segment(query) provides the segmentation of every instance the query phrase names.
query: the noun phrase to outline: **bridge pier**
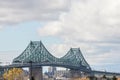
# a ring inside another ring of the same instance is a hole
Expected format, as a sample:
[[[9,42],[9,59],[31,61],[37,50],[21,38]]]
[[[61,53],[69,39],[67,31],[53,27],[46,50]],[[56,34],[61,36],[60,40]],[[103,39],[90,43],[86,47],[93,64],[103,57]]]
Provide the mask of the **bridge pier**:
[[[72,78],[79,78],[83,75],[82,74],[80,71],[76,70],[70,70],[70,74]]]
[[[31,76],[35,79],[33,80],[43,80],[42,69],[42,67],[33,67],[30,71],[31,74],[30,79],[31,77]],[[32,74],[31,72],[32,70]]]

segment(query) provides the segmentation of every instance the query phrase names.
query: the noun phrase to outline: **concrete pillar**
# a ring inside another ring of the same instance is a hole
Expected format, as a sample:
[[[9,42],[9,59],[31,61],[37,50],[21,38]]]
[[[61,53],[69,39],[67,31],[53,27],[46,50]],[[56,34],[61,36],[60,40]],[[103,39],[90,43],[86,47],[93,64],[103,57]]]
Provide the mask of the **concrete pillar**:
[[[42,67],[34,67],[36,68],[32,68],[32,76],[34,79],[35,80],[43,80],[42,69]]]
[[[74,70],[70,70],[70,73],[72,78],[76,78],[81,77],[81,75],[80,71]]]

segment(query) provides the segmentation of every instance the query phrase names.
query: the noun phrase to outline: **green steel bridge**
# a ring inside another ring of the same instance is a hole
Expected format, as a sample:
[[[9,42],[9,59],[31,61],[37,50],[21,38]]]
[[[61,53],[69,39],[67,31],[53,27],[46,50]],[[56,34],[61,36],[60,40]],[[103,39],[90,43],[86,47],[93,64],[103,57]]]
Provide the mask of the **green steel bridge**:
[[[72,69],[84,71],[91,71],[91,69],[89,65],[84,58],[79,48],[71,48],[66,55],[60,58],[57,58],[51,54],[50,53],[45,47],[42,43],[41,41],[31,41],[29,45],[27,47],[23,52],[22,54],[21,54],[13,60],[13,64],[16,63],[20,63],[25,64],[22,66],[28,66],[27,63],[29,63],[31,61],[33,66],[58,66],[67,68]]]
[[[107,72],[99,71],[93,71],[90,66],[85,59],[82,54],[80,50],[80,48],[71,48],[67,53],[67,54],[60,58],[58,58],[52,55],[45,47],[41,41],[31,41],[27,47],[18,57],[14,58],[12,64],[7,66],[4,66],[0,67],[0,69],[10,68],[15,67],[29,67],[31,66],[30,62],[32,62],[32,66],[34,67],[47,66],[52,66],[61,67],[70,68],[68,69],[72,70],[80,71],[92,74],[104,74],[115,75],[119,75],[120,77],[120,73]]]

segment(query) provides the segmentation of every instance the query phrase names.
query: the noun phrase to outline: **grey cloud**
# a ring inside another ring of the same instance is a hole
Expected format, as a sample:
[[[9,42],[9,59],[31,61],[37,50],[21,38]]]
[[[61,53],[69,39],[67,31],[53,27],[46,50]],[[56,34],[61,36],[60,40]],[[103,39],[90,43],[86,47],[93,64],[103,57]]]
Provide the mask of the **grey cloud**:
[[[69,8],[68,6],[70,5],[70,1],[68,0],[50,0],[52,1],[46,0],[28,0],[30,1],[26,0],[0,0],[0,24],[10,24],[19,23],[25,21],[35,20],[44,21],[56,20],[60,17],[59,16],[61,13],[62,12],[69,10],[68,8]]]

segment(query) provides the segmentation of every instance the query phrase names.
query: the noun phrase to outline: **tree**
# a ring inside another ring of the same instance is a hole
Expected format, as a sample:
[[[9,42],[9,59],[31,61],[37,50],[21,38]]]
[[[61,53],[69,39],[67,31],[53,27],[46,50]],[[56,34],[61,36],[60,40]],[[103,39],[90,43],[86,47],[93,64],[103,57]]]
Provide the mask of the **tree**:
[[[112,80],[117,80],[116,76],[113,76]]]
[[[86,77],[90,79],[88,80],[97,80],[97,77],[93,76],[90,76]]]
[[[103,78],[106,79],[106,75],[103,75]]]
[[[6,80],[17,80],[15,79],[19,80],[23,80],[21,79],[23,72],[24,71],[20,68],[14,68],[10,69],[6,72],[3,74],[3,78]]]

